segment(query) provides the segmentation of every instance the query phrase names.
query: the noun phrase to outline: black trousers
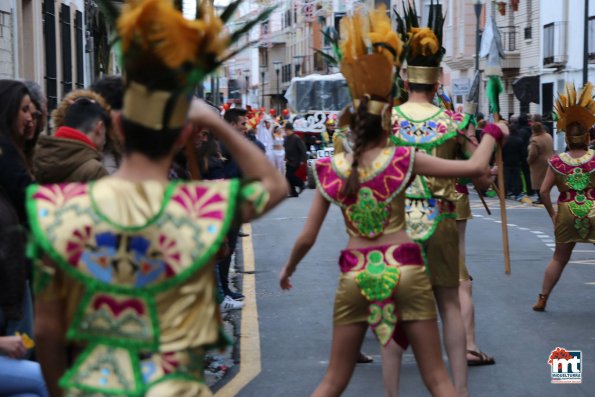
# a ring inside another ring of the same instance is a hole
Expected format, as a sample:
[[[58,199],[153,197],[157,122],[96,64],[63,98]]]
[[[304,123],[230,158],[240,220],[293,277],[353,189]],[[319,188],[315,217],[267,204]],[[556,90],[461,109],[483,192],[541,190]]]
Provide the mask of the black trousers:
[[[511,194],[515,196],[519,195],[522,191],[521,170],[521,166],[508,166],[504,166],[505,189],[505,194]]]
[[[230,290],[229,285],[229,273],[231,262],[232,256],[235,251],[237,244],[240,227],[238,226],[233,226],[230,230],[227,235],[229,251],[225,258],[218,262],[217,268],[217,272],[219,284],[221,291],[224,295],[228,295]]]
[[[289,162],[286,166],[286,178],[289,184],[290,188],[290,194],[295,195],[297,194],[296,187],[304,188],[304,183],[296,174],[297,170],[299,169],[299,165],[290,165]]]

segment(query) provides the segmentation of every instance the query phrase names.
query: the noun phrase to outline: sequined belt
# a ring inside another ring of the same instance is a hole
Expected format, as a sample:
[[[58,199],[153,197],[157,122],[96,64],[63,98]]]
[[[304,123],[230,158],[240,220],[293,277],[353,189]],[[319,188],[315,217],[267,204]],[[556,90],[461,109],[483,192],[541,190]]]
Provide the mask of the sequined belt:
[[[595,188],[589,188],[584,191],[580,193],[574,190],[564,191],[566,192],[560,192],[557,202],[560,203],[566,203],[575,201],[578,202],[583,202],[587,200],[595,201]]]
[[[393,245],[377,246],[358,249],[348,249],[342,251],[339,261],[339,265],[343,273],[356,272],[355,281],[363,297],[369,301],[369,310],[368,323],[381,343],[386,346],[392,337],[396,329],[397,319],[395,307],[394,295],[401,278],[401,272],[400,267],[407,265],[423,266],[424,262],[420,246],[414,243],[407,243],[399,245]]]

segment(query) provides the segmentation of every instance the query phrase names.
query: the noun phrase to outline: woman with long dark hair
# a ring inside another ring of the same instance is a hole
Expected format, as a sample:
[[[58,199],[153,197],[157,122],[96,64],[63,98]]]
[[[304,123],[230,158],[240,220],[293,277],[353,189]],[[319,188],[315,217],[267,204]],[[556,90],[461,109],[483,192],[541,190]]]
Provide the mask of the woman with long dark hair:
[[[11,80],[0,80],[0,167],[0,243],[0,395],[18,395],[29,393],[28,395],[47,396],[39,364],[25,359],[29,352],[22,337],[14,335],[17,330],[32,335],[32,310],[31,295],[27,285],[27,263],[25,257],[25,190],[32,181],[25,158],[24,151],[27,134],[31,130],[33,105],[27,89],[23,83]]]
[[[290,278],[300,261],[314,244],[331,203],[338,205],[342,211],[349,240],[339,259],[340,274],[334,307],[331,355],[326,375],[312,396],[339,396],[346,387],[354,368],[366,329],[370,325],[381,344],[386,345],[397,336],[397,321],[412,345],[424,382],[433,396],[455,396],[456,392],[442,360],[436,317],[435,303],[420,246],[412,242],[405,230],[405,188],[414,174],[442,177],[473,177],[485,174],[495,140],[503,137],[503,130],[494,124],[484,128],[485,137],[469,161],[446,160],[415,152],[413,148],[389,146],[389,128],[396,60],[402,47],[398,36],[390,34],[390,23],[383,7],[370,14],[370,33],[369,38],[376,50],[367,54],[366,38],[360,36],[364,22],[360,14],[342,21],[342,30],[348,33],[343,40],[341,70],[347,81],[353,98],[353,109],[350,119],[354,153],[338,155],[317,161],[314,169],[318,188],[305,225],[280,276],[281,289],[292,289]]]

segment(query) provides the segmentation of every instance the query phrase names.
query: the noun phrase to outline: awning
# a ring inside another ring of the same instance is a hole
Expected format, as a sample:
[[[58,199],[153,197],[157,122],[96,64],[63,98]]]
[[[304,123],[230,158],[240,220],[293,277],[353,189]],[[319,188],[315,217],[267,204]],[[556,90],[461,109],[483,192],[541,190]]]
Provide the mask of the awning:
[[[513,82],[512,85],[515,96],[521,103],[527,103],[532,102],[538,104],[540,103],[540,76],[528,76],[526,77],[522,77]]]

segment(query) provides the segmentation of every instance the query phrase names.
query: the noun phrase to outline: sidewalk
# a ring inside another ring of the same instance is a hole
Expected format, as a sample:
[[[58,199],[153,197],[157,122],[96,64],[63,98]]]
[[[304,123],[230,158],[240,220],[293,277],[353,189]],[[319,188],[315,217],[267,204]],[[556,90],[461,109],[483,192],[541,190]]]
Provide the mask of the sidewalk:
[[[232,345],[227,347],[224,351],[214,350],[207,352],[205,359],[205,380],[207,384],[212,390],[216,390],[227,374],[233,372],[234,367],[239,364],[239,341],[241,316],[242,310],[232,310],[221,314],[223,322],[224,332],[232,341]],[[232,264],[229,275],[230,279],[230,287],[235,291],[241,291],[243,266],[238,259],[237,253],[241,246],[239,243],[236,252],[232,258]]]

